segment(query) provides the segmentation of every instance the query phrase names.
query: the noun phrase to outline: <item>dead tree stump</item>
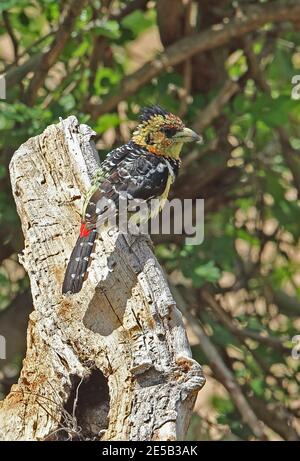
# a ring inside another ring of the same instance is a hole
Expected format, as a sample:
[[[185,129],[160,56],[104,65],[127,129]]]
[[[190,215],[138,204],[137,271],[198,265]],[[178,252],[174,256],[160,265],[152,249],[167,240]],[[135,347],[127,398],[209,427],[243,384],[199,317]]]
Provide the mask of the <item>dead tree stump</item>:
[[[98,164],[98,155],[91,138],[94,134],[88,126],[79,124],[75,117],[70,117],[58,124],[50,126],[40,135],[29,140],[15,152],[10,165],[12,187],[25,238],[25,248],[20,259],[29,275],[35,311],[30,315],[27,337],[27,350],[18,384],[13,386],[9,395],[0,404],[0,440],[62,440],[66,439],[123,440],[176,440],[184,438],[196,396],[204,381],[200,365],[192,359],[182,320],[160,267],[146,238],[118,234],[104,235],[98,240],[88,279],[80,293],[67,297],[60,294],[66,264],[78,233],[83,196],[89,187],[91,178]]]

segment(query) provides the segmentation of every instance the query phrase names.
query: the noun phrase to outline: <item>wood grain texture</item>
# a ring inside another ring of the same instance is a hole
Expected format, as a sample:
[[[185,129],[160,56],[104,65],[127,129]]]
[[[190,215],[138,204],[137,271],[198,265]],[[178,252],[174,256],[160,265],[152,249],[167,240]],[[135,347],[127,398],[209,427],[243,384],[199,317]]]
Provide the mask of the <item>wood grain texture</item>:
[[[61,286],[67,261],[77,236],[83,196],[89,187],[92,174],[97,166],[97,152],[91,141],[93,131],[85,125],[80,125],[75,117],[70,117],[56,125],[49,126],[41,135],[29,140],[14,154],[10,166],[12,187],[25,239],[25,247],[20,259],[29,275],[35,311],[30,316],[27,337],[27,352],[19,380],[4,401],[0,402],[0,440],[86,439],[119,440],[176,440],[184,438],[191,412],[197,393],[205,381],[199,364],[192,359],[180,312],[176,306],[162,271],[154,255],[148,238],[117,234],[103,235],[98,239],[88,279],[80,293],[68,297],[61,295]]]

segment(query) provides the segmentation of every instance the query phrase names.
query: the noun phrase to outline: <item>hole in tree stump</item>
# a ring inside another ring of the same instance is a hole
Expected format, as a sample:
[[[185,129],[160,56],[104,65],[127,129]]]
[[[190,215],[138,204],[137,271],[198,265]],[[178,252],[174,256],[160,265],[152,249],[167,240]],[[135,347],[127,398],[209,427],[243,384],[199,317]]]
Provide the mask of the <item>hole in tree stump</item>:
[[[101,438],[101,431],[107,429],[109,420],[108,419],[109,406],[110,402],[109,391],[107,380],[99,369],[94,369],[86,380],[81,382],[81,379],[77,376],[72,377],[73,381],[72,390],[69,398],[65,406],[65,409],[70,419],[74,416],[74,420],[72,426],[66,425],[66,417],[63,417],[62,425],[65,429],[62,439],[83,440],[92,440]],[[76,394],[78,395],[76,407],[75,409]]]

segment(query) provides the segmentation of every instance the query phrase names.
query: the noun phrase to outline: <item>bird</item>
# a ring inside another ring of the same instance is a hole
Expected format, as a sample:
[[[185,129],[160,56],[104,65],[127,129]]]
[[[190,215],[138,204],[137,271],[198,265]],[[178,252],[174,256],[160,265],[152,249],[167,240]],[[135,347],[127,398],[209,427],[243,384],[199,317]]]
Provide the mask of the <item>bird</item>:
[[[69,259],[62,287],[62,294],[74,294],[79,292],[88,276],[88,267],[91,261],[91,256],[98,233],[101,232],[101,218],[104,214],[99,205],[102,199],[106,199],[115,205],[117,211],[120,198],[137,199],[147,202],[154,198],[158,199],[160,205],[156,211],[156,214],[162,208],[168,196],[171,185],[177,177],[181,162],[180,155],[183,145],[188,142],[201,142],[202,138],[192,130],[186,126],[179,117],[158,105],[142,108],[139,117],[139,122],[134,130],[129,142],[111,151],[104,160],[95,174],[91,187],[87,194],[83,208],[81,224],[79,236]]]

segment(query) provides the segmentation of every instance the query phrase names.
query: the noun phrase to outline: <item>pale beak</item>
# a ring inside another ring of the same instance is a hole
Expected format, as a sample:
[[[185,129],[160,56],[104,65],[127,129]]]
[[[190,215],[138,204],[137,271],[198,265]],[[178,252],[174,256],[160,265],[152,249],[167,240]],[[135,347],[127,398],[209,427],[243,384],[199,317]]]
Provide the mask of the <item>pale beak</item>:
[[[188,142],[196,142],[201,143],[203,140],[201,136],[200,136],[192,130],[188,128],[184,128],[184,129],[176,133],[172,138],[175,142],[185,143]]]

